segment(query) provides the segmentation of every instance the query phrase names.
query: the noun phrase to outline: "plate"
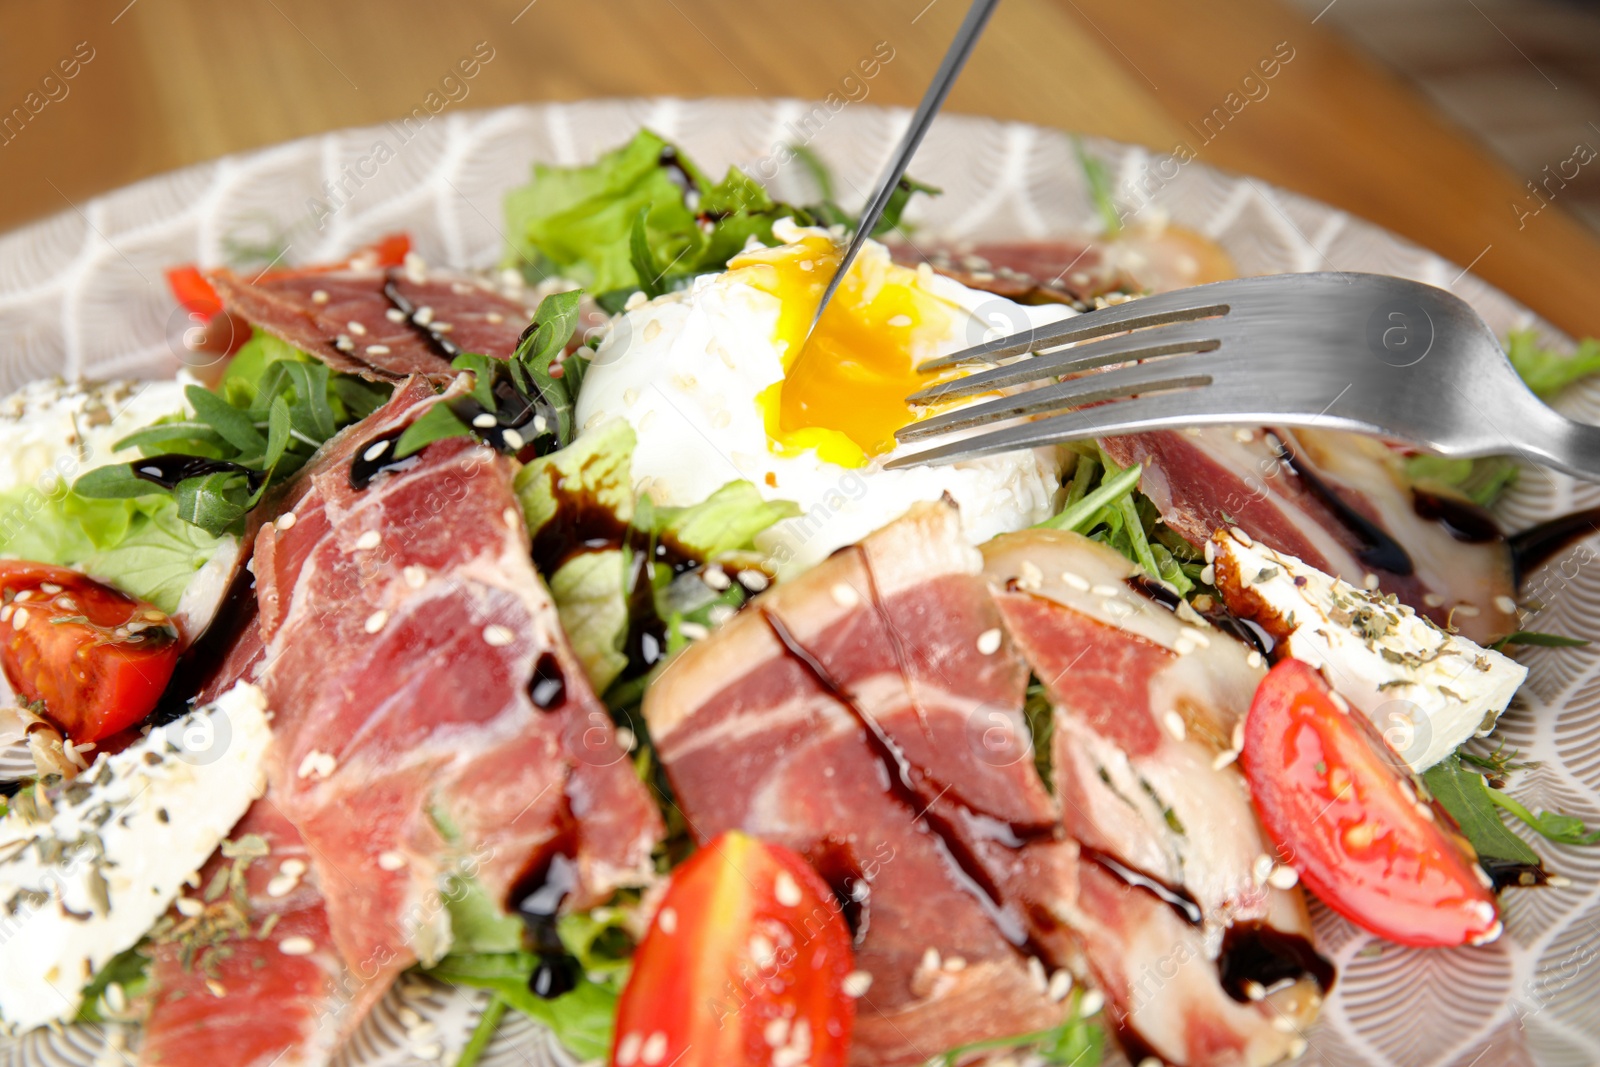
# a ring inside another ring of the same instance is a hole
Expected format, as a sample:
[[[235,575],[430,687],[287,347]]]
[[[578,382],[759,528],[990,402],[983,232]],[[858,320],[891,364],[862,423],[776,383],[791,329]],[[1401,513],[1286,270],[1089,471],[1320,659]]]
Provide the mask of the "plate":
[[[779,196],[803,199],[812,192],[798,166],[778,166],[783,146],[805,140],[834,170],[842,200],[860,202],[909,119],[905,111],[787,101],[635,99],[441,113],[422,126],[392,124],[333,133],[226,158],[137,183],[0,238],[0,395],[45,375],[168,376],[184,364],[186,319],[169,298],[161,271],[176,263],[280,258],[287,263],[335,259],[387,232],[406,230],[427,262],[461,268],[492,268],[505,242],[500,197],[526,179],[531,162],[581,164],[648,125],[713,170],[737,163],[766,178]],[[1564,847],[1529,839],[1571,886],[1507,893],[1504,936],[1484,948],[1431,951],[1388,946],[1319,907],[1313,911],[1318,937],[1341,971],[1303,1062],[1351,1067],[1374,1064],[1432,1067],[1595,1064],[1600,1042],[1600,850]],[[1499,291],[1445,260],[1341,211],[1258,181],[1093,138],[1085,146],[1107,163],[1125,201],[1217,240],[1246,274],[1338,269],[1392,274],[1448,287],[1470,302],[1498,333],[1529,326],[1558,348],[1571,343]],[[932,127],[912,171],[945,194],[917,201],[911,217],[926,232],[953,239],[1024,239],[1092,233],[1099,225],[1070,137],[1056,130],[946,114]],[[1526,650],[1531,678],[1497,734],[1538,764],[1513,790],[1529,807],[1559,809],[1600,824],[1600,650],[1591,648]],[[372,1067],[452,1061],[475,1020],[476,995],[409,978],[369,1017],[337,1062],[343,1067]],[[1526,587],[1543,607],[1524,626],[1600,639],[1600,572],[1592,546],[1580,543],[1531,576]],[[0,1044],[0,1060],[16,1067],[95,1067],[126,1062],[115,1049],[133,1036],[71,1026]],[[1498,510],[1509,530],[1600,501],[1600,488],[1529,468]],[[544,1067],[572,1063],[536,1024],[522,1017],[509,1019],[483,1062],[490,1067]],[[1600,424],[1600,381],[1569,389],[1560,406],[1571,416]],[[435,1025],[421,1040],[411,1011]]]

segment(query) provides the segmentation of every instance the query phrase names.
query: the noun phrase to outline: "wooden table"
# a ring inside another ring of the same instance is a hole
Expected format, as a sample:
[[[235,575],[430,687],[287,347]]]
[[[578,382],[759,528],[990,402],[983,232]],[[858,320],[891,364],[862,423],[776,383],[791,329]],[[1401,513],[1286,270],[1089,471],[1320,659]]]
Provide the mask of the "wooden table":
[[[964,0],[480,0],[469,2],[281,0],[13,0],[0,9],[0,118],[31,103],[39,112],[0,132],[0,227],[48,214],[123,183],[210,157],[324,130],[391,119],[414,108],[478,42],[487,42],[496,56],[471,83],[470,106],[608,95],[825,95],[883,40],[896,54],[870,86],[873,103],[914,103],[966,6]],[[1335,204],[1401,233],[1474,270],[1573,334],[1600,334],[1600,241],[1556,205],[1518,223],[1525,185],[1403,83],[1279,0],[1006,0],[952,95],[949,108],[1140,142],[1166,152],[1187,141],[1205,163],[1247,172]],[[1264,96],[1243,107],[1209,143],[1199,144],[1206,116],[1258,89],[1243,82],[1263,59],[1293,51]],[[76,76],[44,82],[63,62]]]

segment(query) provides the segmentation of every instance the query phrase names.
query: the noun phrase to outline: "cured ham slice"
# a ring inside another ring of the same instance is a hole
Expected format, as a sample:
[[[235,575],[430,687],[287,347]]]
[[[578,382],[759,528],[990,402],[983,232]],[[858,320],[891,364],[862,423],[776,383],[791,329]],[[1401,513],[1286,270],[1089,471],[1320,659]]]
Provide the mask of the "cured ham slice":
[[[1042,627],[1003,590],[992,596],[976,552],[964,544],[953,505],[926,505],[772,592],[672,663],[647,693],[643,713],[693,833],[703,839],[736,827],[796,848],[830,879],[856,929],[857,966],[874,978],[858,1009],[853,1062],[864,1067],[919,1062],[964,1042],[1005,1037],[1050,1025],[1061,1014],[1042,977],[1061,966],[1101,986],[1125,1046],[1181,1064],[1268,1064],[1294,1051],[1294,1037],[1272,1025],[1277,1012],[1300,1024],[1316,1014],[1317,988],[1274,964],[1255,1003],[1243,987],[1259,960],[1238,953],[1309,932],[1299,895],[1252,879],[1261,839],[1237,778],[1213,770],[1214,751],[1201,747],[1169,770],[1199,780],[1204,799],[1221,805],[1215,820],[1195,812],[1196,831],[1219,836],[1215,851],[1198,841],[1181,849],[1174,890],[1160,882],[1169,841],[1135,818],[1122,821],[1136,838],[1125,851],[1106,826],[1069,809],[1087,794],[1070,774],[1052,799],[1036,773],[1022,706],[1029,669],[1007,629],[1041,662],[1066,654],[1050,682],[1105,691],[1095,720],[1117,738],[1120,703],[1143,692],[1223,705],[1260,676],[1242,648],[1211,677],[1201,656],[1192,671],[1171,673],[1162,658]],[[1222,944],[1231,947],[1237,997],[1229,995],[1218,961]],[[1225,736],[1232,728],[1222,709],[1193,713]],[[1186,877],[1213,907],[1211,920],[1186,896]],[[1077,743],[1070,722],[1060,729],[1057,754]],[[1140,750],[1174,757],[1157,735]],[[1157,868],[1148,878],[1122,856],[1124,852]]]
[[[1336,431],[1274,431],[1198,428],[1109,438],[1101,444],[1120,465],[1146,464],[1141,488],[1157,506],[1165,523],[1194,544],[1203,544],[1216,529],[1236,525],[1273,548],[1360,587],[1376,581],[1378,586],[1442,625],[1450,624],[1481,644],[1518,628],[1515,613],[1503,610],[1515,593],[1510,552],[1485,514],[1469,505],[1416,492],[1404,475],[1399,454],[1377,439]]]
[[[1033,768],[1020,713],[1027,672],[1008,644],[952,505],[928,505],[772,592],[672,663],[646,693],[644,714],[679,801],[698,840],[738,827],[799,850],[832,882],[855,929],[857,966],[873,979],[858,1007],[852,1063],[882,1065],[918,1063],[964,1042],[1033,1030],[1059,1022],[1063,1008],[1046,994],[1044,974],[1073,960],[1075,944],[1033,888],[1069,895],[1074,889],[1072,846],[1056,838],[1057,811]]]
[[[1236,766],[1237,731],[1265,669],[1260,657],[1136,576],[1136,567],[1115,551],[1070,532],[1037,530],[1003,536],[984,546],[985,569],[1008,629],[1056,708],[1052,744],[1054,778],[1067,832],[1083,845],[1078,924],[1115,1020],[1170,1063],[1269,1062],[1293,1053],[1294,1032],[1312,1021],[1333,971],[1312,949],[1309,916],[1291,878],[1282,882]],[[1156,997],[1142,988],[1154,974],[1150,961],[1166,961],[1182,978]],[[1273,1025],[1279,1017],[1294,1024],[1288,1035]],[[1117,952],[1102,943],[1122,940]]]
[[[551,598],[533,568],[508,461],[465,437],[440,441],[397,463],[384,461],[397,435],[438,398],[419,376],[404,383],[385,407],[329,442],[299,478],[277,519],[258,534],[254,559],[264,656],[258,677],[276,714],[270,784],[274,800],[307,841],[326,903],[331,935],[345,961],[379,986],[416,960],[435,960],[450,944],[449,921],[439,895],[443,877],[461,870],[473,874],[492,898],[512,909],[557,854],[573,875],[566,906],[584,907],[648,876],[650,850],[661,835],[661,821],[565,640]]]
[[[371,990],[347,969],[332,944],[309,852],[297,831],[267,798],[255,803],[231,834],[231,845],[208,861],[196,890],[187,893],[189,914],[174,910],[152,953],[151,990],[139,1062],[146,1067],[211,1067],[224,1063],[241,1067],[309,1067],[326,1063],[382,985]],[[220,875],[228,889],[210,901],[205,891]],[[237,866],[237,884],[228,879]]]
[[[473,278],[411,275],[404,271],[373,269],[274,274],[252,282],[223,269],[207,274],[228,313],[322,359],[334,369],[376,380],[398,382],[412,374],[424,375],[441,384],[454,376],[448,363],[458,352],[470,352],[509,359],[533,311]]]

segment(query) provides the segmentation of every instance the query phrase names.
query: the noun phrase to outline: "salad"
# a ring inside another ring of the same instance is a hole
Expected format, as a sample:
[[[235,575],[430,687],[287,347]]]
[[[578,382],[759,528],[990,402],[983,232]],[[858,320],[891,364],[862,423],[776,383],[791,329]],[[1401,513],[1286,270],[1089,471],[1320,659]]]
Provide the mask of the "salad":
[[[1576,818],[1526,809],[1504,789],[1522,766],[1493,733],[1527,675],[1516,646],[1584,643],[1520,627],[1519,581],[1584,524],[1504,534],[1488,510],[1518,472],[1504,460],[1455,461],[1344,433],[1257,426],[1141,434],[907,470],[884,470],[926,361],[1011,330],[1233,272],[1222,249],[1176,226],[1122,227],[1097,163],[1082,155],[1107,226],[1078,242],[950,245],[901,223],[908,202],[939,191],[907,178],[809,341],[806,330],[852,223],[814,159],[815,200],[784,204],[736,168],[717,178],[648,130],[589,166],[543,166],[506,197],[506,261],[491,275],[437,270],[396,234],[331,265],[174,267],[167,276],[202,367],[165,381],[34,382],[0,405],[0,660],[14,703],[0,714],[0,1021],[10,1034],[76,1022],[111,1028],[116,1059],[156,1067],[327,1065],[390,989],[469,988],[485,1006],[463,1042],[406,1008],[398,1013],[412,1057],[472,1067],[511,1012],[537,1019],[575,1059],[624,1067],[1095,1063],[1114,1046],[1136,1064],[1263,1065],[1297,1058],[1337,976],[1310,922],[1317,906],[1394,943],[1450,951],[1501,935],[1501,895],[1563,882],[1525,838],[1600,843]],[[1547,396],[1600,367],[1600,343],[1559,355],[1516,333],[1507,352],[1531,388]]]

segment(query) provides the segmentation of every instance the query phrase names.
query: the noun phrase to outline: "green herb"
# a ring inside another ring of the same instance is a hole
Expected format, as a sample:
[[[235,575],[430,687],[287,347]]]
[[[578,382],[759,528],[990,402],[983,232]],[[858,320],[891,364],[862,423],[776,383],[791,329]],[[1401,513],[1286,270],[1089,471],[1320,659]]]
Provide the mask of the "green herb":
[[[1591,642],[1584,639],[1535,631],[1518,631],[1495,640],[1489,647],[1495,650],[1500,650],[1510,645],[1520,645],[1550,647],[1578,647],[1587,645]]]
[[[117,442],[116,449],[137,448],[146,456],[166,453],[198,456],[218,461],[226,470],[184,479],[172,490],[135,476],[132,464],[115,464],[94,469],[78,478],[72,489],[78,496],[102,500],[124,500],[166,496],[176,503],[176,516],[214,538],[238,531],[243,517],[270,488],[290,478],[322,443],[344,426],[374,411],[388,395],[385,388],[345,376],[337,387],[330,369],[312,357],[265,333],[257,333],[239,352],[215,392],[191,384],[184,393],[195,417],[163,420]]]
[[[1423,781],[1428,791],[1455,820],[1481,860],[1490,866],[1540,866],[1541,859],[1525,842],[1507,827],[1494,802],[1493,791],[1481,775],[1464,767],[1458,755],[1452,754],[1423,774]]]
[[[1409,480],[1426,488],[1460,493],[1479,506],[1490,507],[1516,480],[1520,469],[1513,461],[1504,457],[1488,457],[1479,459],[1449,458],[1421,452],[1404,460],[1404,469]]]
[[[1600,371],[1600,342],[1593,338],[1585,338],[1574,353],[1569,354],[1539,347],[1533,329],[1511,331],[1507,336],[1506,355],[1522,379],[1535,394],[1547,398],[1553,396],[1578,380]]]
[[[1044,685],[1035,677],[1030,677],[1023,708],[1024,716],[1029,730],[1035,768],[1048,792],[1055,793],[1052,743],[1054,723],[1054,709]]]
[[[1074,990],[1068,1018],[1057,1027],[1009,1037],[976,1042],[957,1047],[935,1058],[940,1067],[953,1067],[977,1053],[1007,1049],[1028,1049],[1039,1058],[1040,1062],[1051,1067],[1094,1067],[1103,1061],[1106,1036],[1102,1027],[1081,1017],[1079,1009],[1083,994],[1081,990]]]
[[[1519,753],[1516,749],[1506,752],[1503,740],[1495,751],[1487,756],[1478,755],[1461,748],[1456,753],[1463,762],[1485,769],[1494,777],[1503,779],[1513,771],[1539,766],[1533,762],[1522,762],[1518,760]]]
[[[120,986],[126,999],[131,1002],[140,995],[147,985],[150,959],[139,951],[139,946],[134,946],[112,957],[93,977],[83,989],[81,1005],[75,1020],[82,1023],[99,1024],[109,1021],[101,1009],[106,990],[114,983]]]
[[[1101,511],[1110,506],[1130,492],[1138,485],[1143,469],[1136,465],[1122,470],[1076,501],[1070,504],[1055,516],[1040,523],[1039,527],[1084,532],[1091,527]]]
[[[548,1000],[531,992],[528,982],[540,958],[525,951],[503,953],[452,953],[425,972],[449,984],[489,990],[503,1004],[547,1025],[566,1049],[580,1060],[601,1059],[609,1053],[619,988],[613,983],[598,984],[581,974],[573,991]]]
[[[1085,176],[1092,200],[1103,224],[1103,235],[1108,238],[1117,236],[1122,227],[1121,214],[1116,205],[1112,181],[1103,161],[1087,152],[1080,137],[1073,137],[1073,144],[1075,153]]]
[[[1488,787],[1486,782],[1484,787],[1491,801],[1523,822],[1547,839],[1563,844],[1581,846],[1591,845],[1600,842],[1600,831],[1589,831],[1581,819],[1573,816],[1541,810],[1536,814],[1507,793]]]
[[[507,1008],[507,1003],[496,994],[492,994],[486,1006],[455,1063],[455,1067],[474,1067],[497,1032]]]

